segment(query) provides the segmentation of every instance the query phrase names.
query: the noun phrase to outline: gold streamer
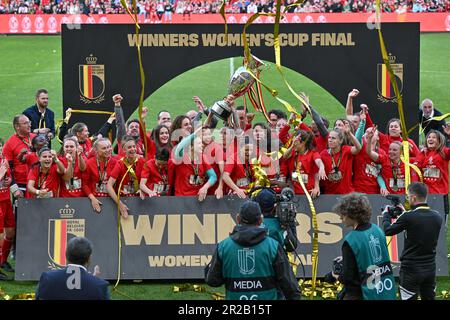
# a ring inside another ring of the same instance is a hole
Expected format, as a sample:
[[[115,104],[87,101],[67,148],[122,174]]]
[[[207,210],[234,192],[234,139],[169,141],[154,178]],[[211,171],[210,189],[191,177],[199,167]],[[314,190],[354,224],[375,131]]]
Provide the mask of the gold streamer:
[[[300,279],[299,283],[301,290],[303,296],[312,298],[316,297],[320,297],[323,299],[336,299],[338,293],[343,289],[343,285],[338,281],[333,283],[329,283],[319,280],[317,280],[314,291],[312,288],[312,280],[306,280]]]
[[[402,129],[403,151],[405,161],[409,163],[409,156],[408,135],[404,113],[402,96],[399,91],[397,81],[391,66],[385,44],[381,29],[381,17],[380,0],[376,0],[376,19],[378,26],[378,31],[380,46],[381,53],[384,64],[385,64],[390,76],[390,81],[393,87],[397,100],[398,107],[398,111]],[[407,164],[405,167],[405,189],[407,189],[410,183],[410,168]]]
[[[120,1],[122,5],[126,10],[127,12],[133,20],[133,21],[135,24],[136,28],[140,29],[140,28],[137,17],[136,5],[135,0],[133,0],[133,8],[135,12],[135,16],[133,16],[133,14],[130,10],[125,0],[120,0]],[[139,44],[138,45],[139,47]]]
[[[254,178],[255,181],[250,183],[248,189],[247,187],[246,193],[249,193],[253,188],[258,187],[270,187],[270,181],[267,176],[266,172],[262,169],[261,164],[261,159],[253,158],[251,162]],[[257,195],[257,193],[262,190],[258,190],[253,193],[253,195]]]
[[[445,114],[441,116],[435,117],[430,118],[432,119],[428,119],[425,121],[430,122],[434,120],[435,121],[440,121],[446,119],[448,117],[450,117],[450,113],[446,113],[448,114]],[[424,129],[421,125],[419,129],[419,134],[422,134],[423,133],[425,128]]]
[[[419,177],[421,182],[423,182],[423,177],[420,169],[415,165],[408,162],[406,162],[405,158],[402,156],[400,156],[400,160],[404,163],[405,166],[409,166],[410,167],[416,172]]]
[[[226,18],[225,14],[225,10],[226,2],[227,1],[223,0],[219,11],[224,21],[224,25],[225,41],[228,42],[228,27]]]
[[[315,296],[316,282],[318,267],[318,227],[316,210],[310,194],[309,193],[304,184],[299,171],[297,169],[297,179],[303,190],[308,201],[310,208],[312,216],[313,224],[313,239],[312,262],[312,286],[313,296]]]
[[[14,295],[11,295],[7,294],[0,286],[0,298],[4,300],[35,300],[35,293],[22,293]]]
[[[120,281],[121,265],[121,226],[120,203],[120,191],[122,187],[123,182],[128,173],[132,170],[132,165],[127,166],[127,171],[120,182],[118,190],[117,200],[118,218],[118,273],[116,282],[114,286],[113,290],[117,291],[117,287]],[[140,95],[138,111],[139,115],[139,123],[145,135],[146,132],[146,128],[142,118],[142,114],[143,102],[145,90],[145,76],[143,68],[142,59],[140,48],[140,43],[138,42],[136,47],[137,49],[139,66],[141,85],[141,91]],[[139,33],[140,27],[138,23],[137,14],[137,9],[136,0],[132,0],[132,3],[134,11],[134,17],[129,9],[125,1],[126,0],[120,0],[122,4],[126,9],[128,13],[135,23],[135,30],[136,38],[139,39]],[[147,150],[147,139],[144,138],[145,158],[147,159],[148,155]]]
[[[205,286],[201,285],[186,283],[188,284],[183,284],[175,286],[173,286],[172,292],[174,293],[178,293],[182,292],[191,291],[199,293],[205,293],[210,294],[213,300],[223,300],[225,299],[225,295],[219,292],[211,292],[207,290]]]
[[[122,185],[124,180],[127,175],[132,170],[132,165],[129,165],[126,172],[123,176],[119,184],[118,192],[117,197],[118,220],[118,266],[117,279],[115,284],[113,288],[113,291],[117,291],[118,293],[117,287],[120,281],[121,271],[121,247],[122,249],[121,240],[121,223],[120,202],[120,190],[122,189]]]

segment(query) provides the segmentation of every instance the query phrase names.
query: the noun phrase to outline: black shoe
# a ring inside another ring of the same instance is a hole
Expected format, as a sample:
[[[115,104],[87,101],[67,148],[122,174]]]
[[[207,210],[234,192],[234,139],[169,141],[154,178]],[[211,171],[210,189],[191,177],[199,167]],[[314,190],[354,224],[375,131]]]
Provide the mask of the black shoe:
[[[6,261],[0,265],[0,268],[7,272],[15,272],[14,268]]]
[[[0,271],[0,281],[4,280],[5,281],[9,280],[8,276],[4,273]]]

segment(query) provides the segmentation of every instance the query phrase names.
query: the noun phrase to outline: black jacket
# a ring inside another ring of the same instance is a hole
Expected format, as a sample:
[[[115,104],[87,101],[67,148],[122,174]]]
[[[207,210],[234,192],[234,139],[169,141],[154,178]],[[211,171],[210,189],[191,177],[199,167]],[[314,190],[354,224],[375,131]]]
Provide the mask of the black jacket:
[[[412,210],[402,213],[395,222],[391,224],[391,216],[387,211],[383,216],[383,229],[387,237],[394,235],[406,230],[405,235],[404,248],[400,259],[402,268],[406,268],[419,271],[427,270],[435,268],[435,264],[436,248],[443,219],[436,210],[431,210],[426,203],[412,206]]]
[[[423,115],[423,111],[419,109],[419,122],[423,129],[424,127],[424,132],[425,136],[427,135],[429,131],[434,130],[436,130],[442,133],[447,138],[448,138],[444,131],[442,126],[443,126],[447,125],[444,119],[439,121],[434,120],[430,120],[424,117]],[[443,116],[442,115],[442,113],[436,109],[434,109],[434,113],[433,117]]]
[[[288,260],[288,259],[280,244],[278,244],[277,256],[272,266],[274,270],[276,279],[279,287],[286,299],[292,300],[296,300],[300,299],[301,294],[299,286]],[[237,243],[243,246],[250,247],[255,246],[267,237],[267,229],[254,226],[240,225],[236,225],[229,237]],[[225,280],[222,275],[222,262],[218,256],[217,247],[210,263],[205,267],[205,281],[209,286],[217,287],[225,284]]]
[[[36,129],[39,129],[39,123],[41,118],[41,114],[36,104],[32,106],[23,111],[23,114],[27,116],[31,122],[31,132]],[[45,127],[50,129],[50,131],[55,137],[55,131],[54,112],[47,107],[45,111],[44,117]]]
[[[349,244],[345,241],[342,246],[343,270],[343,274],[339,277],[339,281],[343,283],[345,291],[344,300],[362,300],[363,297],[361,288],[362,282],[361,276],[360,276],[356,259],[355,255]],[[369,223],[359,225],[355,230],[362,231],[369,229],[372,225]]]

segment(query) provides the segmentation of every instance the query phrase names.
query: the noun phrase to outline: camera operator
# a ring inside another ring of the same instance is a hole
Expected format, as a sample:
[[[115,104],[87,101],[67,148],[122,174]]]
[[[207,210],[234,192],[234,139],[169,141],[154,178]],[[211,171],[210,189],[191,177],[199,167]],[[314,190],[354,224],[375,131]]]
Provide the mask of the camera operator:
[[[404,248],[400,259],[401,263],[400,276],[400,292],[402,300],[416,300],[420,294],[421,300],[434,300],[436,284],[435,278],[436,268],[435,262],[436,250],[439,234],[443,220],[439,213],[430,209],[426,202],[427,200],[428,188],[424,183],[414,182],[409,185],[407,192],[407,197],[411,206],[412,210],[406,211],[400,203],[399,207],[403,213],[396,217],[395,212],[391,206],[387,206],[383,212],[383,228],[386,236],[392,236],[406,230],[405,237]],[[391,224],[391,219],[398,218],[395,222]]]
[[[258,203],[264,216],[263,223],[268,229],[268,235],[278,241],[285,250],[287,252],[294,252],[297,246],[296,227],[294,220],[290,223],[281,221],[277,213],[277,194],[273,189],[263,188],[258,194],[252,197],[252,200]],[[293,190],[292,195],[293,197]],[[295,218],[295,211],[294,216]]]
[[[229,237],[219,243],[210,264],[205,267],[205,282],[214,288],[225,284],[227,300],[276,300],[282,299],[279,290],[286,299],[295,300],[300,299],[300,289],[287,258],[280,244],[272,238],[267,236],[267,229],[262,227],[262,217],[259,205],[253,201],[246,201],[241,206],[236,225]]]
[[[396,294],[395,280],[393,276],[391,264],[385,237],[382,231],[377,225],[370,223],[370,219],[372,214],[372,209],[368,199],[364,196],[356,193],[352,193],[341,198],[339,202],[334,206],[334,211],[341,216],[342,221],[345,226],[354,228],[345,236],[342,248],[342,274],[338,274],[332,273],[334,277],[342,282],[344,286],[343,300],[396,300]],[[334,265],[340,262],[335,258]]]

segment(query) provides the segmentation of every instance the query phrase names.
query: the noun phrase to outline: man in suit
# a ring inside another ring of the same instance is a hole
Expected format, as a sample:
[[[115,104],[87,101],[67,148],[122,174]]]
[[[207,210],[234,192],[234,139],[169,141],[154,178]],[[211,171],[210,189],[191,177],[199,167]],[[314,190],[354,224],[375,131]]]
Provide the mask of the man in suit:
[[[92,252],[92,244],[87,238],[81,237],[77,237],[71,239],[68,243],[66,251],[66,257],[68,264],[66,268],[59,270],[45,272],[41,275],[38,286],[36,290],[36,300],[42,299],[45,300],[109,300],[108,282],[95,276],[98,266],[95,267],[94,275],[89,274],[86,269],[89,265]]]

